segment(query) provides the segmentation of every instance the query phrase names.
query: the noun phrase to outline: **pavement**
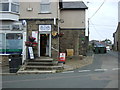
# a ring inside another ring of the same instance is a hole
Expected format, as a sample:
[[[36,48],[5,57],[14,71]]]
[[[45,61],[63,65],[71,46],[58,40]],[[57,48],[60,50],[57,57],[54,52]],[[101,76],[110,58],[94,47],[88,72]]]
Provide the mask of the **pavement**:
[[[79,68],[86,66],[90,64],[92,64],[94,56],[94,54],[90,55],[84,56],[74,56],[68,57],[67,56],[66,61],[64,65],[64,70],[63,71],[73,70]]]
[[[67,71],[72,70],[86,66],[90,64],[92,64],[94,56],[93,52],[88,52],[86,56],[78,55],[80,56],[67,56],[66,59],[65,64],[63,64],[64,69],[61,71]],[[2,69],[2,74],[0,71],[0,75],[6,75],[13,74],[17,74],[15,73],[9,73],[9,69],[7,65],[6,67],[1,67],[0,65],[0,69]]]

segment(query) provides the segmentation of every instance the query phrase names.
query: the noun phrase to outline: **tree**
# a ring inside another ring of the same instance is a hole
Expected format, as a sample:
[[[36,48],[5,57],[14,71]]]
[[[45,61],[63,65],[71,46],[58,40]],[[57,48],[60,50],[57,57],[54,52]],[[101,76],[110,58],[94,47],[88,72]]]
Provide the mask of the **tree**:
[[[103,42],[108,45],[108,44],[112,44],[112,41],[110,39],[106,39],[101,42]]]

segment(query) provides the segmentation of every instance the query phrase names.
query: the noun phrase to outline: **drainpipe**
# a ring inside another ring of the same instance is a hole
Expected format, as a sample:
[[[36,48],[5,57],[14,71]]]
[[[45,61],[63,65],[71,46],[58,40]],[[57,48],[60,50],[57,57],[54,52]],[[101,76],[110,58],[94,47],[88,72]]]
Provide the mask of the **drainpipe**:
[[[59,27],[60,27],[59,23],[60,25],[60,13],[59,8],[60,10],[59,5],[59,0],[58,2],[58,11],[57,9],[58,13],[57,11],[58,24],[58,34],[60,33],[60,28]],[[60,40],[58,36],[58,57],[59,59],[60,47]]]
[[[27,40],[27,24],[26,20],[24,20],[22,21],[23,29],[23,46],[22,59],[22,63],[24,63],[27,58],[27,48],[25,44],[25,43]]]

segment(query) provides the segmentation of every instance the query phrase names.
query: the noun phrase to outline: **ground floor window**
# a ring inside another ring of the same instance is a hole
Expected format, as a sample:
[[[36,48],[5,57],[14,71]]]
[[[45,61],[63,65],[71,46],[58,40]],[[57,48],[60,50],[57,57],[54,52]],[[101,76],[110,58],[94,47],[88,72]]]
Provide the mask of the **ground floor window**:
[[[0,33],[0,38],[3,38],[1,39],[0,40],[0,54],[11,54],[20,53],[21,55],[22,51],[23,41],[23,37],[22,33]]]

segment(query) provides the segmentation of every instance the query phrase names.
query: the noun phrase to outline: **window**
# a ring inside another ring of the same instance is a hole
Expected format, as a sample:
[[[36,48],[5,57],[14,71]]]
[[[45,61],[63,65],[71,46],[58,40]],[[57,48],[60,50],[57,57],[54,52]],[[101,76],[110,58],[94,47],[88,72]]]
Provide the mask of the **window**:
[[[20,53],[22,50],[22,34],[18,33],[9,33],[7,34],[6,35],[6,53]]]
[[[22,53],[23,37],[22,33],[11,33],[3,34],[5,33],[0,33],[0,38],[2,38],[0,41],[0,53],[5,54],[18,53]]]
[[[19,5],[12,3],[11,6],[11,11],[14,12],[19,13]]]
[[[0,34],[0,53],[5,53],[5,34],[1,33]]]
[[[48,0],[42,0],[40,6],[40,12],[43,13],[50,13],[51,10],[50,7],[51,9],[50,5],[50,1]]]
[[[8,11],[12,12],[19,13],[19,4],[18,3],[14,3],[8,2],[9,3],[3,2],[5,3],[0,3],[0,11]],[[10,7],[11,7],[11,8],[10,9]]]
[[[0,11],[9,11],[9,3],[0,3]]]

